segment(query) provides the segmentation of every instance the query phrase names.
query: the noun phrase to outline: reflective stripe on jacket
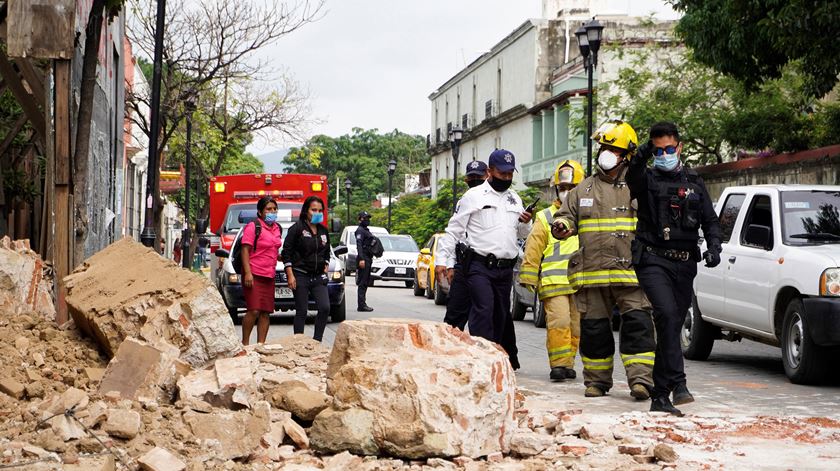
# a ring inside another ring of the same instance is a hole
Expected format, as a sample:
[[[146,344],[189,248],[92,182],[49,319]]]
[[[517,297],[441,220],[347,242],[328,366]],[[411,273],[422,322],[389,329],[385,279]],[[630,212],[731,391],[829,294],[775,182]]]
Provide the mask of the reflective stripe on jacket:
[[[554,214],[559,208],[556,202],[551,206],[540,212],[536,216],[536,221],[526,243],[524,258],[520,271],[520,283],[538,286],[539,299],[544,299],[555,296],[572,294],[576,291],[569,283],[567,272],[570,258],[578,248],[578,237],[574,236],[562,241],[555,238],[551,235],[550,226]]]
[[[602,287],[611,285],[626,286],[638,286],[638,280],[631,264],[631,242],[635,238],[636,216],[636,208],[631,205],[630,191],[620,173],[617,181],[613,181],[598,169],[596,174],[587,178],[571,191],[557,219],[578,235],[580,248],[572,257],[569,263],[569,283],[576,288],[593,287]]]

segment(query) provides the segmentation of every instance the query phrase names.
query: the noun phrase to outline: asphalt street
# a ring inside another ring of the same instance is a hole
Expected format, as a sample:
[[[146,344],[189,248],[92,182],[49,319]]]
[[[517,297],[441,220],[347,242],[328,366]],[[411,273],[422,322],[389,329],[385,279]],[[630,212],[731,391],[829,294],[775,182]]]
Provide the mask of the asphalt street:
[[[718,412],[765,415],[794,415],[840,417],[840,381],[835,380],[827,386],[803,386],[790,383],[784,374],[780,349],[749,341],[731,342],[717,341],[709,360],[702,362],[685,360],[689,387],[697,399],[695,403],[683,406],[684,411],[691,413]],[[582,408],[606,412],[620,412],[632,410],[648,410],[649,402],[636,402],[630,396],[624,373],[620,365],[620,359],[616,358],[615,385],[606,398],[583,398],[582,368],[578,357],[576,367],[578,379],[555,384],[548,379],[549,368],[545,348],[545,330],[534,326],[530,311],[524,321],[516,322],[517,341],[522,368],[516,372],[518,384],[527,389],[548,392],[557,398],[557,407]],[[355,311],[356,290],[354,277],[347,277],[347,319],[386,318],[403,318],[442,321],[446,309],[423,297],[417,297],[401,283],[379,283],[368,289],[368,302],[375,310],[366,314]],[[268,339],[292,335],[292,312],[286,312],[272,320]],[[324,343],[332,344],[339,324],[330,323],[324,336]],[[304,334],[312,335],[313,319],[311,315]],[[254,331],[251,342],[257,339]]]

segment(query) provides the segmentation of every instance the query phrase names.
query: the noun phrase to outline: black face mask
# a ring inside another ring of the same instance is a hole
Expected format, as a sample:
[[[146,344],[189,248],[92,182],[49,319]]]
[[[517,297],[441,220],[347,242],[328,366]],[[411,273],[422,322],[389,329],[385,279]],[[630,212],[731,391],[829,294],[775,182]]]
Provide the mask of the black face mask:
[[[469,188],[473,188],[480,185],[484,183],[484,179],[468,179],[466,182]]]
[[[363,227],[368,227],[370,223],[370,221],[366,219],[364,219],[360,221],[360,225]]]
[[[496,192],[503,192],[509,189],[512,184],[512,180],[504,180],[492,179],[488,181],[490,185]]]

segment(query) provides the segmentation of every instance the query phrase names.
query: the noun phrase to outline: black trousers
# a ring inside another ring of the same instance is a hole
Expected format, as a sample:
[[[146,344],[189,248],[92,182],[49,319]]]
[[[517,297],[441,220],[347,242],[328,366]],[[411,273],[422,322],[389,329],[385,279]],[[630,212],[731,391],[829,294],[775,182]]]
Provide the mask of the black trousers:
[[[295,272],[295,277],[298,285],[294,291],[296,310],[293,328],[295,334],[304,334],[304,328],[308,313],[308,303],[310,296],[315,300],[317,308],[317,316],[315,322],[315,329],[313,338],[318,341],[322,340],[323,335],[327,322],[330,310],[330,306],[326,274],[312,275]]]
[[[371,281],[372,260],[362,259],[357,259],[360,261],[364,260],[365,264],[365,268],[361,268],[357,266],[356,278],[357,290],[357,307],[360,308],[367,306],[366,301],[366,293]]]
[[[470,335],[481,337],[499,344],[508,353],[512,367],[517,370],[519,366],[514,324],[510,310],[510,291],[512,287],[513,268],[488,268],[485,264],[478,262],[472,262],[465,276],[466,285],[471,305],[468,318],[469,331]]]
[[[470,310],[472,305],[465,275],[460,264],[456,264],[454,268],[454,275],[452,283],[450,284],[449,297],[447,303],[444,321],[447,324],[457,328],[463,331],[467,324]]]
[[[675,387],[686,382],[680,339],[681,330],[691,302],[693,290],[693,281],[697,273],[697,265],[695,261],[674,261],[649,253],[644,253],[639,263],[634,267],[640,284],[653,307],[654,322],[657,335],[657,342],[653,376],[654,386],[653,397],[667,397]]]

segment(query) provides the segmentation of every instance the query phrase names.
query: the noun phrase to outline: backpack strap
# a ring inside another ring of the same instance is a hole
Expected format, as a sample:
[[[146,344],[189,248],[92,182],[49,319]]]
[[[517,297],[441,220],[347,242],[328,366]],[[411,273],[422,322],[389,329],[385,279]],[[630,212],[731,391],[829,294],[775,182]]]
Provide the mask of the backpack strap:
[[[256,252],[257,242],[258,239],[260,235],[262,228],[262,224],[257,220],[253,221],[253,222],[255,226],[254,231],[254,238],[253,251]]]

